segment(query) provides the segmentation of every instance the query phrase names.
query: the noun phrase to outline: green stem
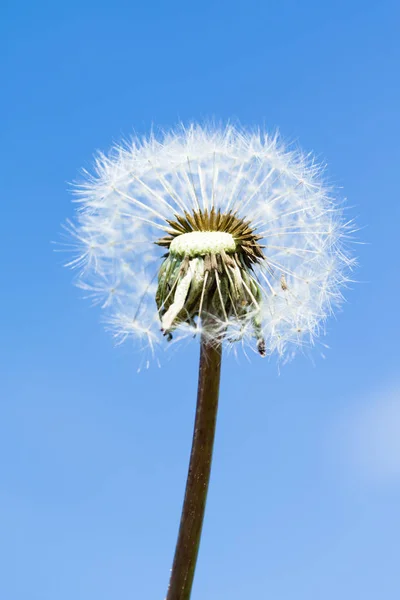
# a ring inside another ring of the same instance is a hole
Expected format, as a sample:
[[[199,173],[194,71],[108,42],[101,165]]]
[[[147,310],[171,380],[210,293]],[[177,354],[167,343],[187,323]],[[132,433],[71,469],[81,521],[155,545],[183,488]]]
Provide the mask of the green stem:
[[[205,509],[210,475],[217,414],[221,367],[222,348],[220,343],[208,343],[203,335],[201,341],[197,403],[191,454],[180,526],[168,591],[166,600],[189,600],[195,571]]]

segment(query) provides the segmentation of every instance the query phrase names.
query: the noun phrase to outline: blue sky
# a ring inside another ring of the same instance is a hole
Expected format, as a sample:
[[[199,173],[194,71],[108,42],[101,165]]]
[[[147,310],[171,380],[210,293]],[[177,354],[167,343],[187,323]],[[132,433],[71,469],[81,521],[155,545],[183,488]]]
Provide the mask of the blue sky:
[[[10,4],[0,25],[2,81],[1,108],[2,204],[0,270],[1,274],[0,419],[0,597],[6,600],[161,600],[165,594],[180,515],[194,415],[198,347],[194,342],[189,351],[174,355],[166,366],[137,375],[134,349],[129,345],[116,348],[100,324],[100,313],[83,300],[50,242],[59,239],[62,222],[74,212],[68,187],[81,167],[90,167],[94,150],[105,149],[132,133],[212,117],[276,129],[329,164],[328,177],[348,199],[349,213],[364,229],[357,235],[368,244],[356,247],[360,265],[343,311],[328,323],[324,360],[319,349],[279,370],[275,361],[225,359],[213,472],[193,599],[353,600],[392,600],[399,598],[398,541],[400,534],[400,376],[398,372],[398,272],[400,95],[398,25],[400,10],[397,2],[340,1],[200,2],[89,2],[47,3],[40,0]]]

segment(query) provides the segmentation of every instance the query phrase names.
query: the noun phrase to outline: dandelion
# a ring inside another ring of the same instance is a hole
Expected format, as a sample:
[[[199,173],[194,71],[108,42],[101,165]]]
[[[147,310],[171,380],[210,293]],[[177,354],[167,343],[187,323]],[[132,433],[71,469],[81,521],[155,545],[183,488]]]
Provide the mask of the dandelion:
[[[276,354],[287,358],[314,340],[323,328],[325,320],[342,300],[342,289],[352,262],[345,248],[352,224],[343,222],[341,210],[324,184],[321,169],[310,156],[286,148],[277,136],[243,131],[231,126],[223,128],[192,126],[134,142],[128,146],[115,148],[108,156],[100,154],[96,160],[95,170],[77,190],[79,206],[75,223],[69,227],[79,251],[70,264],[79,270],[77,284],[106,311],[108,323],[118,340],[133,338],[151,353],[146,363],[160,355],[160,346],[189,337],[199,337],[201,347],[197,410],[191,459],[182,518],[167,600],[187,600],[190,596],[208,486],[218,400],[222,346],[234,347],[238,341],[257,350],[261,356]]]

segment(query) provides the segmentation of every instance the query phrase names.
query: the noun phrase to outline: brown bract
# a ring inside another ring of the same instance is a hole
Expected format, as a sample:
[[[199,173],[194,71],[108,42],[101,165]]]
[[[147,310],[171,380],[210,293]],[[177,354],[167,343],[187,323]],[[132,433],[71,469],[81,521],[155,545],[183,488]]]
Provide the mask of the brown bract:
[[[256,234],[254,229],[249,221],[238,217],[236,213],[231,211],[223,213],[212,208],[211,211],[206,210],[201,210],[195,211],[191,214],[185,211],[184,216],[176,214],[174,220],[166,220],[171,229],[167,231],[168,235],[158,240],[156,244],[163,247],[169,248],[173,240],[180,235],[195,232],[223,232],[231,234],[235,241],[237,246],[237,250],[246,266],[250,268],[256,263],[264,259],[263,246],[258,243],[262,237]]]

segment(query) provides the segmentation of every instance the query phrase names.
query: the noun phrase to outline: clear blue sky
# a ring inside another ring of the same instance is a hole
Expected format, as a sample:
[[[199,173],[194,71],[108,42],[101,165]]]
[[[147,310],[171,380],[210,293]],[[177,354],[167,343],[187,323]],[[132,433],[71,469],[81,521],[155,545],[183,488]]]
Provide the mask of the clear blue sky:
[[[350,213],[363,229],[358,236],[369,244],[357,247],[360,266],[343,312],[329,322],[325,361],[316,346],[311,358],[301,357],[278,372],[275,360],[225,360],[213,475],[192,600],[248,600],[397,600],[400,596],[399,548],[400,528],[400,376],[398,372],[399,300],[399,165],[400,161],[399,2],[290,0],[198,2],[46,2],[11,2],[1,18],[1,218],[0,475],[0,597],[5,600],[163,600],[166,589],[180,515],[194,415],[198,347],[174,356],[165,367],[138,374],[132,346],[115,347],[99,322],[101,314],[84,301],[50,242],[58,239],[62,222],[74,212],[67,186],[82,166],[90,167],[93,152],[135,132],[146,133],[153,123],[164,127],[209,117],[238,119],[243,125],[266,124],[329,163],[329,177],[349,199]]]

